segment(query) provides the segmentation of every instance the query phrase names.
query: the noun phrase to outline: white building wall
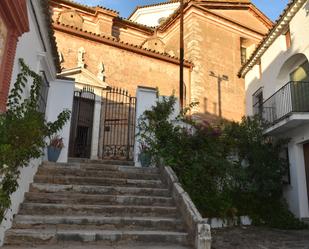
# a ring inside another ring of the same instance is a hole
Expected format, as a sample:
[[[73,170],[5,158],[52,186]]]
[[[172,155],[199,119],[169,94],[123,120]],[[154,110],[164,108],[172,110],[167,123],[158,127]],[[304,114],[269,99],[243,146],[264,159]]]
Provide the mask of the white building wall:
[[[23,58],[26,64],[34,71],[38,73],[41,71],[45,71],[48,80],[51,84],[55,80],[56,70],[52,57],[49,38],[48,37],[48,30],[45,28],[41,28],[42,37],[46,47],[46,51],[44,48],[36,21],[35,15],[36,12],[38,23],[41,27],[45,27],[45,17],[42,13],[39,0],[27,0],[27,6],[30,31],[22,35],[19,39],[17,46],[14,64],[13,67],[11,83],[11,89],[16,80],[17,75],[20,71],[19,58]],[[18,211],[20,203],[22,203],[24,199],[24,193],[29,190],[29,185],[33,182],[33,178],[43,158],[38,158],[40,159],[33,160],[29,163],[28,167],[22,168],[20,172],[19,187],[18,189],[11,197],[12,204],[0,226],[0,246],[2,245],[4,237],[4,232],[11,227],[13,217]],[[30,89],[30,85],[27,85],[24,93],[24,97],[29,96]],[[35,13],[33,11],[34,8]]]
[[[157,95],[157,90],[155,89],[144,87],[139,87],[137,88],[136,97],[136,123],[137,125],[139,119],[143,114],[146,110],[150,110],[152,106],[154,106],[158,100]],[[137,137],[137,139],[135,139],[134,152],[134,158],[135,166],[137,167],[141,167],[141,165],[138,159],[138,156],[140,152],[140,144]],[[136,132],[134,133],[138,134],[139,130],[136,126]]]
[[[159,24],[159,19],[162,18],[166,18],[173,14],[175,10],[179,7],[180,3],[176,2],[177,3],[174,3],[159,5],[151,7],[147,7],[138,9],[132,16],[130,20],[141,24],[153,27],[154,26],[158,26]]]
[[[282,71],[282,67],[287,60],[296,54],[304,54],[309,60],[309,31],[309,0],[304,5],[293,18],[290,23],[291,41],[292,39],[291,47],[286,49],[286,40],[284,35],[279,36],[261,57],[262,75],[260,75],[259,65],[255,65],[245,76],[246,88],[246,115],[253,115],[252,99],[253,100],[252,94],[261,87],[263,87],[263,93],[264,101],[268,98],[283,86],[290,81],[289,76],[293,66],[297,67],[302,63],[296,62],[288,69]],[[288,201],[291,211],[297,216],[301,218],[305,217],[309,217],[308,200],[307,196],[306,179],[303,151],[303,143],[309,142],[309,129],[308,125],[303,125],[289,130],[279,136],[292,138],[288,145],[289,152],[290,166],[291,184],[284,187],[284,194]]]
[[[54,122],[57,118],[57,117],[62,111],[66,109],[72,111],[73,100],[74,90],[74,81],[68,80],[59,80],[59,79],[50,83],[49,95],[48,98],[46,114],[46,118],[48,122]],[[70,128],[71,124],[70,119],[65,125],[61,131],[56,134],[63,138],[64,147],[61,151],[61,153],[57,162],[61,162],[66,163],[68,159],[69,140],[70,134]],[[45,160],[47,160],[47,153],[45,153]]]

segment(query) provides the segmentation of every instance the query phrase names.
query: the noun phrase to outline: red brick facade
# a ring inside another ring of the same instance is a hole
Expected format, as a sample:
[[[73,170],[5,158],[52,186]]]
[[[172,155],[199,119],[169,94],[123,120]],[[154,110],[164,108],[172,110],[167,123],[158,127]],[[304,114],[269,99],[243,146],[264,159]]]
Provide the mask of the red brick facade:
[[[0,37],[1,49],[2,51],[0,59],[0,112],[4,112],[6,109],[6,105],[10,84],[11,77],[15,55],[18,38],[25,32],[29,30],[28,16],[27,11],[26,0],[1,0],[0,11],[0,20],[2,27]]]

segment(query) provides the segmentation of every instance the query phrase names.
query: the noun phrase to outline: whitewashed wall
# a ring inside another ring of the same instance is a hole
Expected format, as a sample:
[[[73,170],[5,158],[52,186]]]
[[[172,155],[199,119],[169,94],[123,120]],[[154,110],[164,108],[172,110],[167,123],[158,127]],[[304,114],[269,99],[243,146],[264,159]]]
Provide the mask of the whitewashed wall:
[[[136,96],[136,123],[137,125],[139,119],[143,114],[145,111],[151,109],[151,107],[155,105],[157,100],[158,100],[157,95],[157,90],[153,88],[142,87],[138,87],[137,89]],[[141,165],[139,161],[138,160],[138,156],[140,152],[139,148],[140,146],[140,142],[139,144],[138,139],[135,139],[134,154],[134,158],[135,166],[137,167],[141,167]],[[136,135],[139,132],[137,128],[136,129]]]
[[[261,87],[263,87],[263,96],[265,101],[268,98],[284,85],[289,82],[289,74],[304,61],[302,57],[306,56],[309,60],[309,30],[309,2],[308,0],[290,22],[290,28],[292,43],[290,48],[286,49],[286,40],[284,35],[279,36],[271,46],[267,50],[261,58],[262,72],[261,78],[259,71],[259,66],[255,65],[245,76],[246,88],[246,111],[247,115],[253,115],[252,101],[253,99],[252,94]],[[288,145],[290,164],[291,184],[284,187],[284,194],[287,200],[291,210],[296,216],[302,218],[309,217],[309,213],[305,173],[305,168],[302,144],[309,141],[309,128],[307,124],[290,130],[286,133],[280,135],[283,137],[288,137],[292,139]],[[288,66],[286,62],[293,56],[297,59]],[[298,54],[298,58],[294,56]]]
[[[27,0],[27,6],[30,31],[22,35],[17,43],[17,47],[13,69],[11,83],[11,89],[15,82],[20,69],[18,61],[19,58],[23,58],[26,64],[34,71],[38,73],[41,71],[45,71],[48,81],[53,82],[56,76],[56,69],[52,57],[50,42],[48,36],[48,30],[44,28],[45,18],[39,4],[40,0]],[[4,220],[0,226],[0,246],[2,245],[5,231],[11,227],[13,215],[17,213],[21,202],[23,202],[25,192],[29,191],[29,186],[33,181],[33,177],[36,172],[38,167],[41,163],[43,158],[32,160],[28,167],[21,169],[21,171],[18,190],[11,196],[12,204],[11,209],[7,213]],[[28,85],[23,97],[29,96],[30,87]],[[41,27],[40,32],[41,30],[43,41],[40,37],[38,25]],[[32,7],[32,5],[37,16],[38,26],[36,20]],[[43,42],[46,44],[44,49]]]
[[[46,118],[48,122],[53,122],[56,120],[59,113],[66,109],[72,111],[73,100],[74,88],[74,81],[68,80],[60,80],[58,79],[50,83],[50,86],[48,98],[46,114]],[[61,153],[59,157],[58,162],[67,162],[68,158],[69,141],[70,135],[70,126],[71,124],[70,119],[65,125],[61,131],[57,134],[63,138],[64,147],[61,151]],[[46,153],[45,154],[45,160],[47,160]]]
[[[139,9],[134,13],[130,19],[132,21],[149,26],[153,27],[154,26],[158,26],[159,24],[159,19],[163,17],[168,17],[179,7],[179,3],[177,2],[175,3],[174,3],[159,5],[151,7],[147,7]]]

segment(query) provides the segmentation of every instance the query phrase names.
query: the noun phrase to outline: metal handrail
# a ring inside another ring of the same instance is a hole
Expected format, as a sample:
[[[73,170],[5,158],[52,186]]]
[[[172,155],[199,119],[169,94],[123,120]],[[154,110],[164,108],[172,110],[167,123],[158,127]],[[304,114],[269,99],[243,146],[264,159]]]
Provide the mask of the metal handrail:
[[[257,103],[253,105],[254,109],[262,110],[262,112],[258,112],[267,123],[272,124],[293,112],[309,112],[309,82],[305,81],[290,81],[283,86],[263,102],[263,104]]]

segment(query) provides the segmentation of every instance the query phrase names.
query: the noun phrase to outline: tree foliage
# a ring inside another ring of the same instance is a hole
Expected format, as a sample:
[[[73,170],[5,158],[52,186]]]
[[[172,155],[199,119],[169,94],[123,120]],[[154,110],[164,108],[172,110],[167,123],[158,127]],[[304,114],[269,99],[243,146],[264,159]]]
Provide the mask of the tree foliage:
[[[263,134],[263,123],[256,117],[252,118],[246,117],[240,122],[225,122],[218,126],[214,126],[205,121],[196,122],[185,117],[185,113],[181,113],[176,117],[172,119],[176,98],[172,96],[158,102],[139,119],[139,140],[148,145],[154,158],[159,158],[174,169],[182,184],[204,217],[210,217],[232,218],[243,215],[249,215],[255,224],[261,224],[281,228],[300,228],[304,225],[294,218],[283,199],[282,186],[282,180],[288,168],[288,162],[280,156],[282,149],[288,143],[287,139],[276,140],[269,136]]]
[[[40,91],[42,84],[42,78],[34,72],[20,58],[20,72],[8,98],[7,111],[0,114],[0,223],[3,219],[7,210],[11,204],[10,196],[18,189],[18,181],[20,174],[20,168],[28,165],[31,159],[40,157],[43,153],[43,149],[46,145],[46,137],[50,137],[57,132],[61,130],[70,117],[70,111],[65,110],[59,114],[56,122],[46,122],[44,118],[44,114],[38,111],[38,102],[40,95]],[[25,99],[24,94],[28,89],[29,97]]]

